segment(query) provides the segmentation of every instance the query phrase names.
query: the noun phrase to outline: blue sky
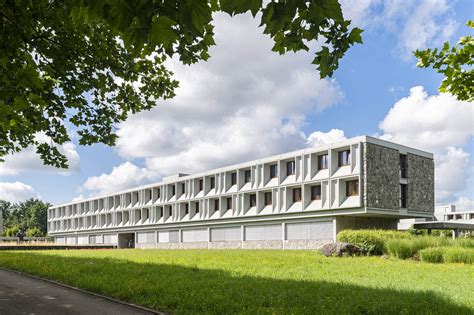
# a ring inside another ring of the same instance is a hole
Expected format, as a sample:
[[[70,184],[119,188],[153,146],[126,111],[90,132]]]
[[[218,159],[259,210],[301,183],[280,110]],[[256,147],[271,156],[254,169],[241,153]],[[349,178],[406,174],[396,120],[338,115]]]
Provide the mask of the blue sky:
[[[343,1],[344,14],[365,30],[363,36],[364,43],[350,49],[332,79],[320,80],[316,71],[310,64],[313,52],[279,56],[271,52],[271,42],[250,16],[242,15],[232,18],[222,15],[216,16],[216,47],[212,48],[209,62],[186,67],[173,60],[168,63],[181,83],[177,98],[168,102],[159,102],[153,111],[134,116],[118,128],[120,139],[115,149],[99,145],[81,147],[74,141],[62,149],[71,159],[71,169],[65,173],[43,166],[30,149],[9,158],[0,167],[0,198],[16,201],[35,195],[54,204],[160,180],[164,176],[179,172],[195,172],[330,141],[364,134],[373,135],[434,152],[436,159],[436,198],[439,203],[456,203],[462,207],[472,207],[474,198],[472,157],[474,153],[474,113],[470,104],[460,102],[448,95],[439,95],[437,89],[443,77],[428,69],[419,69],[410,53],[412,49],[439,46],[447,40],[452,43],[470,31],[464,24],[472,15],[474,9],[471,1],[365,1]]]

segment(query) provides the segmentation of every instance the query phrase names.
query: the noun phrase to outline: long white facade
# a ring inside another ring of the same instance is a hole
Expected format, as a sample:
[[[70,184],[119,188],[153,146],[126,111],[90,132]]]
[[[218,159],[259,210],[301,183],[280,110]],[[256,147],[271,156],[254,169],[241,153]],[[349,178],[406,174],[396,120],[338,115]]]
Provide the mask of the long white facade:
[[[368,142],[375,148],[383,148],[392,156],[396,155],[396,174],[395,183],[396,195],[407,194],[408,179],[399,174],[398,155],[414,155],[432,161],[432,154],[366,136],[362,136],[338,143],[297,151],[190,175],[180,174],[164,178],[161,182],[103,196],[51,207],[48,212],[48,231],[57,243],[74,244],[116,244],[120,247],[136,246],[141,247],[184,248],[198,247],[211,248],[311,248],[325,241],[334,239],[338,230],[353,227],[393,227],[399,218],[414,217],[427,217],[431,215],[419,209],[409,209],[400,196],[400,204],[385,208],[378,198],[382,198],[384,190],[374,198],[370,193],[372,182],[370,172],[378,167],[367,162]]]

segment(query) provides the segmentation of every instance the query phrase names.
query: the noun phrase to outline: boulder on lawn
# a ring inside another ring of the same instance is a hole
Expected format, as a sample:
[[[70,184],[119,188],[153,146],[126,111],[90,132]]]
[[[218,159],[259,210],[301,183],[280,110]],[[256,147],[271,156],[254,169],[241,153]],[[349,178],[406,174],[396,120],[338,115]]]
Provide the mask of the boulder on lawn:
[[[342,256],[350,256],[363,254],[361,248],[355,245],[349,243],[341,242],[332,242],[324,245],[320,248],[320,250],[324,255],[328,257],[333,256],[341,257]]]

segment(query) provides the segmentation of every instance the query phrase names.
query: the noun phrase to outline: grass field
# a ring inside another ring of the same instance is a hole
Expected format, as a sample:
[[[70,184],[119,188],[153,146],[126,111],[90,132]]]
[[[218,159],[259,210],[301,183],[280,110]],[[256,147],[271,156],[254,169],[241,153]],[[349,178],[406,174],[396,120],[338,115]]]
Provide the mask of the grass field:
[[[331,313],[336,314],[474,314],[474,266],[459,264],[431,264],[422,262],[385,259],[378,257],[328,258],[314,252],[304,251],[276,251],[140,250],[103,250],[59,251],[20,251],[0,252],[0,266],[22,271],[137,304],[172,313],[201,313],[224,314],[234,313],[321,314]]]

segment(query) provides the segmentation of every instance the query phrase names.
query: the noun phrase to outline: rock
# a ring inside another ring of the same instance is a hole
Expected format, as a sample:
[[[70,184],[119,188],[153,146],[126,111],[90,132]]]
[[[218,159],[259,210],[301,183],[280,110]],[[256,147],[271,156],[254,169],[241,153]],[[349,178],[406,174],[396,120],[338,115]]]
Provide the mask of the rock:
[[[350,256],[363,254],[361,248],[355,245],[349,243],[341,242],[332,242],[324,245],[320,248],[320,250],[324,255],[328,257],[333,256],[341,257],[342,256]]]
[[[383,259],[389,259],[389,255],[385,254],[380,257]]]

